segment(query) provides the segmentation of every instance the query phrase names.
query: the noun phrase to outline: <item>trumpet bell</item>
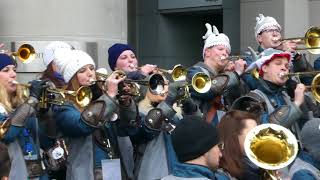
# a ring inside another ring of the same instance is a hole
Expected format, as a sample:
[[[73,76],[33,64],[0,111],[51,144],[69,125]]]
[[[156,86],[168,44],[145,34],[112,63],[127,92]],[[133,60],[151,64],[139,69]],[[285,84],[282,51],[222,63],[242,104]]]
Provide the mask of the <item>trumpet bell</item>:
[[[320,54],[320,49],[317,48],[320,48],[320,28],[318,27],[312,27],[310,28],[309,28],[305,35],[305,44],[309,52],[313,54]],[[314,48],[316,49],[313,49]]]
[[[35,59],[36,57],[36,53],[34,47],[29,44],[24,44],[20,46],[17,52],[15,52],[11,55],[16,56],[17,56],[19,60],[23,63],[29,63]]]
[[[164,77],[160,74],[155,74],[151,75],[151,76],[149,80],[149,84],[148,82],[150,91],[152,94],[158,95],[163,93],[165,89],[165,81]]]
[[[264,124],[257,126],[250,131],[247,135],[244,144],[245,152],[249,159],[256,165],[264,169],[269,170],[277,170],[285,167],[292,163],[296,156],[298,151],[298,146],[297,141],[295,137],[291,132],[291,131],[282,126],[275,124]]]
[[[313,79],[311,85],[311,92],[314,98],[317,102],[320,102],[320,85],[319,87],[320,83],[320,73],[318,73]]]
[[[87,106],[91,102],[93,95],[90,87],[86,86],[83,86],[77,90],[75,96],[76,103],[82,108],[83,107]]]
[[[186,70],[182,65],[178,65],[174,66],[174,67],[172,71],[172,79],[175,81],[181,81],[186,80],[187,71]]]
[[[199,93],[205,93],[209,91],[211,87],[211,81],[210,77],[206,74],[202,72],[199,72],[195,74],[192,78],[191,84],[194,90]]]

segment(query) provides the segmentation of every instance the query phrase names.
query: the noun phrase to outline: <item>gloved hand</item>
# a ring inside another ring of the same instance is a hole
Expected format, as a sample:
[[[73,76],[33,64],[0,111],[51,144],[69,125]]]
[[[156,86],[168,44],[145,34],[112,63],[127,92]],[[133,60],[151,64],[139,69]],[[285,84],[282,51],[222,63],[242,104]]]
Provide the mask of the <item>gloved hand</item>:
[[[39,80],[34,80],[28,83],[32,85],[31,86],[29,89],[30,93],[30,97],[31,96],[39,100],[41,96],[43,91],[44,91],[47,86],[47,81]]]
[[[176,81],[174,82],[169,84],[168,93],[168,95],[166,99],[165,100],[166,103],[171,106],[180,98],[187,92],[184,92],[184,86],[188,83],[185,81]]]

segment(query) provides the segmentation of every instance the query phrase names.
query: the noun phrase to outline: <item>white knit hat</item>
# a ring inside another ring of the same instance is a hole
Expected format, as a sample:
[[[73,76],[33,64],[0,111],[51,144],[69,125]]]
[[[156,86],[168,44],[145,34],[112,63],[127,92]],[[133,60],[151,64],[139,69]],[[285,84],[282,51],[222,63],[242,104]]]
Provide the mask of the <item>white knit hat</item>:
[[[44,51],[43,59],[44,61],[45,66],[48,66],[52,61],[55,57],[54,53],[56,49],[61,49],[66,48],[64,49],[69,49],[69,50],[73,48],[68,44],[64,42],[60,41],[54,41],[47,45]]]
[[[281,32],[281,27],[277,21],[276,22],[275,18],[268,16],[265,17],[263,14],[259,14],[258,18],[257,16],[256,19],[256,25],[254,29],[255,30],[255,34],[256,40],[258,35],[258,34],[265,30],[269,29],[273,29],[276,28],[280,30]]]
[[[216,26],[212,26],[208,23],[205,24],[207,30],[206,34],[202,37],[205,41],[205,43],[203,49],[203,57],[204,59],[204,55],[205,49],[210,47],[218,45],[222,45],[226,47],[229,53],[231,52],[231,48],[229,39],[225,34],[221,33],[219,33],[218,28],[217,30]]]
[[[93,60],[86,52],[79,50],[74,50],[58,49],[60,50],[56,50],[55,57],[55,62],[58,68],[59,73],[62,74],[64,79],[67,84],[71,79],[77,72],[79,70],[84,66],[90,64],[95,66],[95,64]]]

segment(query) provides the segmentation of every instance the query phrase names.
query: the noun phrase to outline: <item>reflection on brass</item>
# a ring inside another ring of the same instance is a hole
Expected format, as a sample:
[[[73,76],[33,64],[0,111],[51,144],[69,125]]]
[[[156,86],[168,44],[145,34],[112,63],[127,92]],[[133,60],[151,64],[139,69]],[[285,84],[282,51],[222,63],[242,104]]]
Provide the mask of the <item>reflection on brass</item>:
[[[294,153],[294,147],[293,145],[288,143],[287,138],[283,131],[277,131],[269,127],[269,128],[264,129],[259,132],[252,141],[250,147],[255,156],[256,156],[255,159],[262,163],[267,163],[267,164],[276,166],[289,160],[289,159]]]

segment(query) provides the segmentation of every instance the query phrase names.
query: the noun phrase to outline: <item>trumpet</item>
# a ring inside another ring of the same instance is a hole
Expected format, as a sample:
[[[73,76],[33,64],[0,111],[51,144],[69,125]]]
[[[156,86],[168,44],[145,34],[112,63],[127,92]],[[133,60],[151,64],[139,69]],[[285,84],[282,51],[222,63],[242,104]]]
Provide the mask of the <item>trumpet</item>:
[[[37,54],[33,46],[29,44],[24,44],[19,47],[17,52],[12,52],[12,56],[17,57],[18,57],[19,60],[23,63],[29,63],[35,59],[39,54]]]
[[[130,90],[129,94],[137,96],[140,95],[138,85],[141,85],[148,86],[151,93],[157,95],[162,95],[165,88],[166,82],[165,77],[160,74],[159,74],[156,73],[149,76],[148,80],[140,80],[124,79],[123,82],[127,84],[131,87],[131,92]],[[126,77],[126,73],[125,72],[120,70],[117,70],[108,75],[96,72],[97,81],[93,81],[93,83],[96,82],[105,82],[108,77],[112,74],[116,74],[117,77],[120,78]]]
[[[63,105],[66,101],[72,101],[76,103],[76,105],[80,107],[81,108],[86,107],[91,102],[93,95],[90,87],[88,86],[82,86],[75,91],[68,90],[56,88],[47,88],[43,94],[41,103],[42,102],[46,104],[48,103],[51,104]]]
[[[66,101],[70,100],[76,103],[76,105],[77,105],[82,108],[86,106],[91,102],[92,98],[92,92],[90,87],[88,86],[82,86],[76,91],[66,90],[62,89],[49,87],[45,89],[42,93],[39,103],[41,108],[45,108],[50,104],[63,105]],[[12,81],[13,84],[16,84],[22,87],[23,87],[23,94],[25,97],[29,97],[29,90],[30,84],[23,84],[19,83],[16,81]]]
[[[175,81],[179,81],[186,80],[186,76],[187,72],[186,68],[185,68],[180,64],[175,65],[171,70],[162,69],[157,67],[156,70],[157,71],[164,73],[170,74],[174,82]],[[141,67],[134,67],[138,70],[141,70]]]
[[[297,140],[291,131],[282,126],[275,124],[261,124],[250,130],[245,139],[244,146],[245,152],[248,158],[256,165],[265,170],[272,179],[277,179],[274,173],[274,171],[285,167],[292,163],[296,157],[298,152],[298,147]]]

